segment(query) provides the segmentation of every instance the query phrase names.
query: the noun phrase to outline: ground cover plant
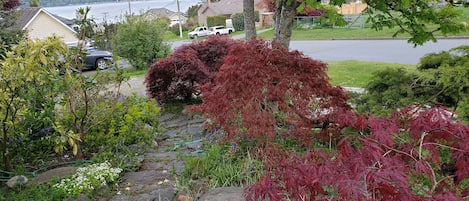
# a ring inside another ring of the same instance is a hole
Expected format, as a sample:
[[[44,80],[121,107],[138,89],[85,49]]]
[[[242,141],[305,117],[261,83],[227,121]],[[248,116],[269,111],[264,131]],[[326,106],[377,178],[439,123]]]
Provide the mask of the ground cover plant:
[[[407,105],[396,110],[388,117],[376,117],[370,114],[358,114],[348,104],[345,92],[329,83],[329,79],[326,75],[326,64],[306,58],[299,52],[285,50],[278,45],[259,40],[232,43],[213,82],[206,82],[201,88],[202,104],[190,107],[194,112],[199,112],[208,119],[207,128],[223,139],[221,142],[228,142],[240,147],[247,146],[262,150],[253,155],[264,161],[263,175],[258,182],[245,190],[246,200],[462,200],[467,199],[469,192],[468,148],[465,143],[469,137],[469,126],[452,119],[452,115],[445,108],[436,106],[428,107],[417,104]],[[147,79],[154,79],[148,75]]]

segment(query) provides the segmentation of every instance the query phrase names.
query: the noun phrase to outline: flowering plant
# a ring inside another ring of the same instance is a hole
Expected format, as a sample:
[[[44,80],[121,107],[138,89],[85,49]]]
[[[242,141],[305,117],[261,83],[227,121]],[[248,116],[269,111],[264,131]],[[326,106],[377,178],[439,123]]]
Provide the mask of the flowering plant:
[[[97,189],[115,181],[120,176],[118,175],[122,172],[122,168],[112,168],[110,163],[108,161],[98,164],[92,164],[88,166],[84,167],[78,168],[75,174],[69,178],[65,178],[61,180],[57,183],[53,185],[53,187],[63,191],[67,194],[71,196],[75,196],[84,193],[89,194],[95,189]]]

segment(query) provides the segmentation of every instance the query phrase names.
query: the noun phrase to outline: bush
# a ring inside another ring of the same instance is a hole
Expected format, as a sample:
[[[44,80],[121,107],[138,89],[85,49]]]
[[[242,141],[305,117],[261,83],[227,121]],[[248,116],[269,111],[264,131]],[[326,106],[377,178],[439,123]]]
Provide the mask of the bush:
[[[463,120],[468,121],[469,119],[469,112],[466,108],[467,102],[469,99],[469,68],[467,67],[469,64],[469,46],[460,46],[447,51],[443,51],[439,53],[431,53],[421,58],[418,68],[422,73],[422,77],[421,79],[424,84],[422,88],[425,87],[434,96],[434,100],[436,103],[445,105],[446,107],[450,107],[454,110],[461,116]]]
[[[106,102],[101,102],[97,109],[101,111],[96,118],[96,123],[90,131],[90,134],[85,136],[83,140],[84,142],[86,156],[90,157],[94,155],[95,159],[99,158],[99,161],[103,161],[108,160],[114,163],[118,163],[126,165],[126,161],[121,158],[117,158],[116,155],[125,155],[129,152],[128,147],[135,144],[142,145],[148,145],[152,143],[158,133],[159,129],[158,121],[156,119],[160,113],[160,109],[154,100],[149,100],[144,97],[138,97],[134,95],[132,96],[115,100],[110,100]],[[118,166],[121,168],[127,168],[131,169],[132,167]]]
[[[245,29],[244,24],[244,14],[242,13],[235,13],[237,14],[233,14],[231,18],[232,19],[232,23],[233,27],[236,31],[243,31]],[[254,15],[255,19],[255,22],[259,22],[260,20],[260,16],[259,11],[255,11]]]
[[[207,17],[207,26],[209,27],[223,25],[221,26],[226,26],[226,16],[211,16]]]
[[[170,30],[171,32],[178,36],[180,35],[179,24],[176,24],[172,26],[171,25]],[[187,31],[188,31],[188,28],[186,24],[183,24],[182,27],[182,32]]]
[[[231,18],[232,18],[232,22],[233,28],[237,31],[243,31],[245,29],[244,24],[244,17],[243,13],[235,13],[237,14],[233,14]]]
[[[404,107],[418,102],[423,103],[427,97],[423,97],[419,98],[418,96],[423,96],[423,94],[418,94],[413,85],[415,79],[417,79],[417,75],[408,72],[403,69],[394,69],[388,68],[381,71],[375,72],[372,79],[366,87],[366,93],[357,99],[356,105],[357,110],[362,113],[370,113],[379,116],[388,116],[396,109]]]
[[[140,70],[149,68],[150,65],[162,58],[165,58],[170,52],[170,45],[163,43],[163,36],[167,29],[168,25],[166,22],[157,20],[149,20],[144,18],[144,17],[128,16],[125,22],[118,24],[116,35],[112,39],[112,43],[113,51],[120,56],[128,59],[130,64],[135,68]]]
[[[326,64],[309,58],[296,51],[290,52],[277,44],[273,44],[260,40],[255,40],[247,42],[239,42],[231,45],[222,65],[213,82],[208,82],[202,86],[202,104],[191,108],[195,111],[203,113],[204,117],[210,120],[214,127],[220,126],[229,140],[244,139],[255,139],[261,144],[273,143],[275,139],[281,140],[287,136],[291,136],[301,145],[309,145],[313,143],[311,130],[317,126],[324,127],[322,137],[329,139],[330,132],[334,133],[328,122],[334,122],[334,111],[350,107],[346,103],[347,97],[341,88],[334,87],[329,83],[326,73]]]
[[[172,99],[182,99],[188,102],[192,101],[194,95],[199,95],[200,91],[199,87],[206,82],[211,82],[223,63],[223,59],[228,51],[228,47],[238,42],[228,37],[210,37],[205,40],[179,47],[169,57],[154,63],[148,71],[145,80],[146,87],[149,97],[154,98],[160,102],[166,102]]]

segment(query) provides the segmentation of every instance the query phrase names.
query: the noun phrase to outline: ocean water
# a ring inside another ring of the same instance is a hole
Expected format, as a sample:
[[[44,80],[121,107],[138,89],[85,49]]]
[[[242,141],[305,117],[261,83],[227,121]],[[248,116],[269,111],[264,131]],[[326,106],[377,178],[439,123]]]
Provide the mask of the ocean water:
[[[177,0],[149,0],[147,1],[125,1],[102,3],[79,5],[62,6],[52,7],[45,7],[43,8],[49,12],[65,18],[72,19],[76,18],[76,10],[81,7],[90,7],[89,17],[93,19],[98,23],[103,22],[118,22],[123,20],[129,13],[134,15],[138,15],[144,13],[150,9],[157,8],[166,8],[172,11],[177,12]],[[198,0],[179,0],[180,8],[181,12],[185,13],[190,6],[199,4],[201,2]]]

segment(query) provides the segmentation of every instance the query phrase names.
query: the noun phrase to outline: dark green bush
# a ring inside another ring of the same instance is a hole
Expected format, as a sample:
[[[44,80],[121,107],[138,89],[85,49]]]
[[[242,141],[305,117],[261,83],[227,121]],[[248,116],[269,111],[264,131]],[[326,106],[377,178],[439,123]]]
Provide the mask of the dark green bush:
[[[207,17],[207,26],[209,27],[223,25],[221,26],[226,26],[226,16],[209,16],[211,17]]]
[[[244,29],[244,17],[243,13],[237,13],[232,15],[232,22],[233,28],[237,31],[243,31]]]
[[[395,69],[387,68],[386,70],[375,72],[373,79],[368,84],[366,88],[367,93],[355,100],[357,105],[357,110],[362,113],[371,113],[378,116],[386,116],[396,109],[404,107],[412,104],[418,102],[418,98],[414,95],[414,90],[411,85],[417,77],[413,74],[408,72],[403,69]]]

